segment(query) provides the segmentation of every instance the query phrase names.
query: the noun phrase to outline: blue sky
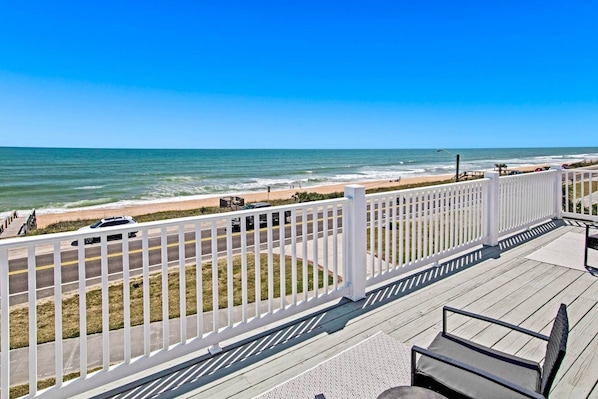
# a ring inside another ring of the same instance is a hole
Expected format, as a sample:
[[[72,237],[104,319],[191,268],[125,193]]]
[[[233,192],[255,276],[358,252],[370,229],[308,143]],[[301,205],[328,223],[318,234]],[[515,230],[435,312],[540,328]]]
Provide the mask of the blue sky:
[[[451,2],[447,1],[350,1],[204,2],[193,1],[5,2],[0,9],[0,146],[143,148],[429,148],[597,146],[598,142],[598,1]]]

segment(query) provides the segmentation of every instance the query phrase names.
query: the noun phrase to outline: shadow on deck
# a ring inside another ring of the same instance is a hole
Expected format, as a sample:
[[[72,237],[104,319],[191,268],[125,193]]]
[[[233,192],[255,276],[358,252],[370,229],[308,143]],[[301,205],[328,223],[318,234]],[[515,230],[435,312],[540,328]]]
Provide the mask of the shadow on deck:
[[[320,311],[291,321],[277,327],[224,347],[222,352],[214,355],[208,353],[192,360],[164,370],[95,396],[96,399],[107,398],[149,398],[153,397],[168,398],[183,395],[235,372],[280,353],[313,338],[322,333],[331,334],[344,328],[351,320],[453,275],[468,269],[486,260],[500,258],[502,252],[521,246],[547,233],[562,227],[567,222],[555,220],[506,238],[501,241],[497,247],[485,247],[465,253],[438,266],[426,269],[383,286],[369,292],[364,300],[357,302],[344,299]]]

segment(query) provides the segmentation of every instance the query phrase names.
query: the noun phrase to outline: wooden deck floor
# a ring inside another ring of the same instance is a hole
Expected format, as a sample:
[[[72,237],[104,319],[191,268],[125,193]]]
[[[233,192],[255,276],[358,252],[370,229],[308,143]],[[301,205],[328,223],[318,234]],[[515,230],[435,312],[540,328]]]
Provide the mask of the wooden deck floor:
[[[598,398],[598,279],[585,271],[529,260],[526,256],[568,232],[583,232],[583,227],[574,223],[552,222],[502,241],[498,247],[479,249],[440,266],[400,280],[370,293],[365,300],[355,303],[346,301],[277,329],[249,339],[238,345],[232,345],[222,354],[159,376],[150,376],[141,387],[117,396],[124,397],[246,398],[251,398],[311,368],[379,331],[383,332],[402,342],[426,347],[441,328],[442,306],[449,305],[494,317],[548,334],[560,303],[567,303],[570,322],[568,351],[553,388],[550,398]],[[464,322],[453,317],[449,325],[451,329],[484,344],[541,361],[544,349],[541,342],[480,323]],[[367,369],[367,363],[359,366]]]

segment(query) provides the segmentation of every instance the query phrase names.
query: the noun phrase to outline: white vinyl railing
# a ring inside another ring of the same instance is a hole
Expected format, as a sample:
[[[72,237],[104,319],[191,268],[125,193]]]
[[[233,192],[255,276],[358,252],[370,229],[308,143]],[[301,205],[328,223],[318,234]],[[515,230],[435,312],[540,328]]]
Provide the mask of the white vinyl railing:
[[[346,186],[345,198],[274,207],[102,229],[96,232],[75,232],[0,241],[0,398],[6,399],[12,385],[27,384],[30,397],[68,397],[168,362],[183,361],[207,349],[218,351],[218,344],[345,296],[355,301],[364,297],[368,287],[482,244],[497,245],[499,236],[561,214],[561,172],[553,171],[499,178],[497,172],[487,172],[485,179],[366,196],[364,186]],[[54,375],[57,381],[53,387],[37,392],[37,382]],[[250,231],[248,221],[263,221]],[[69,373],[80,373],[75,379],[65,382]],[[239,231],[233,231],[233,219],[239,220]],[[98,238],[97,243],[85,245],[85,239]]]
[[[598,219],[598,169],[570,169],[568,170],[563,170],[563,215],[567,217],[583,219],[596,222]]]
[[[560,181],[561,172],[555,168],[548,171],[531,173],[500,178],[499,188],[500,192],[499,205],[499,225],[498,230],[500,235],[505,235],[515,231],[524,229],[549,217],[556,217],[560,207],[557,202],[560,197],[561,186]]]
[[[133,227],[102,229],[89,234],[76,232],[0,241],[1,353],[1,398],[8,398],[10,385],[28,384],[30,396],[51,397],[67,397],[143,369],[169,361],[202,348],[217,350],[218,343],[348,294],[342,261],[345,245],[341,237],[347,199],[333,200],[190,218],[138,224]],[[55,387],[37,393],[37,382],[48,374],[56,377]],[[250,232],[247,219],[260,220],[260,213],[264,223]],[[232,232],[233,218],[240,218],[240,232]],[[81,373],[75,380],[64,383],[65,374]],[[89,369],[99,369],[91,379],[86,375]],[[98,242],[85,246],[85,238],[94,238]],[[39,331],[40,324],[49,324],[52,328]],[[41,360],[42,354],[54,358],[51,362]],[[24,307],[28,310],[24,316],[15,309]],[[15,344],[24,348],[10,350]],[[44,305],[37,301],[43,297]]]
[[[439,259],[483,243],[486,233],[485,200],[489,179],[474,181],[387,193],[368,195],[369,246],[371,255],[367,266],[370,285],[375,283],[388,273],[404,273],[420,266],[432,263]]]

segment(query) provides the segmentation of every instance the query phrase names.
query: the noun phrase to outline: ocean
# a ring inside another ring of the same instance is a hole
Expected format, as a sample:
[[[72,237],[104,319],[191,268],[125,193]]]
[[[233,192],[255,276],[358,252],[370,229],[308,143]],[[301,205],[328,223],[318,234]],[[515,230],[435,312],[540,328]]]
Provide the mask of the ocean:
[[[433,149],[368,149],[364,150],[238,149],[97,149],[0,147],[2,166],[0,170],[0,214],[15,210],[36,210],[42,213],[60,212],[80,208],[138,204],[248,193],[288,188],[306,188],[331,184],[378,180],[391,180],[404,177],[447,174],[454,173],[455,163],[454,154],[460,154],[460,171],[491,170],[497,162],[513,167],[544,163],[560,164],[598,158],[598,147],[559,148],[469,149],[449,149],[450,153]]]

